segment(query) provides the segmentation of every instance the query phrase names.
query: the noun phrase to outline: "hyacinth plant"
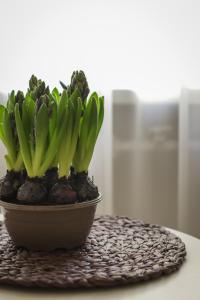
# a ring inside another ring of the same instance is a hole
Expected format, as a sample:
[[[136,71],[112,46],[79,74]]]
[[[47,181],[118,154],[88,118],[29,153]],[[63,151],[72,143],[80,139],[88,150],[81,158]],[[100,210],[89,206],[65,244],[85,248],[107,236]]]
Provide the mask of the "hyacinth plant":
[[[70,179],[72,187],[76,190],[80,198],[86,200],[88,196],[92,199],[98,196],[98,189],[90,179],[88,176],[88,170],[93,154],[98,135],[101,128],[104,116],[104,97],[98,97],[97,93],[93,93],[90,97],[86,105],[82,118],[76,150],[73,158]]]
[[[56,87],[50,92],[49,88],[43,81],[32,75],[26,94],[19,92],[15,95],[14,91],[9,95],[6,107],[0,105],[0,137],[7,150],[5,158],[7,163],[7,174],[1,184],[0,194],[2,199],[8,201],[18,201],[25,204],[73,203],[79,201],[89,200],[98,196],[98,189],[88,177],[88,169],[93,153],[95,145],[103,120],[104,103],[103,98],[94,93],[88,99],[89,89],[85,75],[83,71],[77,71],[72,74],[70,86],[60,83],[64,89],[61,94]],[[13,194],[5,194],[6,187],[12,186]],[[12,181],[10,177],[10,173],[15,174],[14,178],[18,178],[17,184]]]
[[[14,107],[17,102],[21,110],[24,99],[23,92],[19,91],[15,94],[13,90],[8,97],[7,103],[6,107],[0,104],[0,137],[8,153],[5,155],[5,159],[7,167],[7,173],[4,180],[1,184],[1,192],[3,200],[8,200],[9,198],[16,197],[17,190],[23,180],[23,176],[24,166],[22,158],[17,135],[16,126],[14,115]]]
[[[87,199],[93,199],[98,196],[98,190],[93,181],[89,178],[88,174],[88,170],[90,162],[92,158],[93,153],[97,138],[102,125],[104,117],[104,97],[99,97],[96,92],[92,93],[88,100],[87,99],[90,91],[87,80],[83,71],[74,71],[71,77],[71,82],[69,86],[67,86],[62,82],[60,82],[62,87],[66,90],[69,96],[73,94],[77,89],[81,98],[82,104],[82,110],[80,126],[77,145],[72,162],[71,166],[71,170],[69,178],[70,183],[74,190],[76,190],[79,199],[83,201]]]

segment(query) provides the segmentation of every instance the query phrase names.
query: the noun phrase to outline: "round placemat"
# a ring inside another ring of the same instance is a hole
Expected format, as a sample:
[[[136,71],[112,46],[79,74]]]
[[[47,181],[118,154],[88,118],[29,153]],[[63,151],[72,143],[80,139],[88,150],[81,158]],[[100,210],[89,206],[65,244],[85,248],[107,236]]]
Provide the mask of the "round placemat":
[[[48,287],[67,288],[90,287],[119,285],[141,281],[161,276],[163,274],[168,274],[178,269],[184,260],[186,253],[184,243],[178,237],[161,227],[157,225],[148,224],[141,221],[130,219],[126,217],[119,217],[103,216],[95,219],[91,232],[85,244],[80,248],[73,250],[56,250],[52,252],[34,252],[23,249],[16,248],[10,239],[3,225],[0,225],[0,284],[8,284],[32,287]]]

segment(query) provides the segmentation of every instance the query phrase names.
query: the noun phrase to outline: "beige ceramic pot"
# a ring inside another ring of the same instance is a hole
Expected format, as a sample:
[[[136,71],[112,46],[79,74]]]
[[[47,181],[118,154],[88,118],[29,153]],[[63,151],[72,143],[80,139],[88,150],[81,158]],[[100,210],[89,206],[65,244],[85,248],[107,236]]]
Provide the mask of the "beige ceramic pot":
[[[57,248],[62,248],[71,249],[82,245],[85,241],[90,231],[93,222],[97,204],[101,201],[102,197],[100,195],[98,198],[88,201],[80,203],[61,205],[47,205],[43,206],[35,205],[21,205],[0,201],[0,205],[4,216],[4,222],[10,236],[16,245],[19,246],[25,247],[32,250],[53,250]]]

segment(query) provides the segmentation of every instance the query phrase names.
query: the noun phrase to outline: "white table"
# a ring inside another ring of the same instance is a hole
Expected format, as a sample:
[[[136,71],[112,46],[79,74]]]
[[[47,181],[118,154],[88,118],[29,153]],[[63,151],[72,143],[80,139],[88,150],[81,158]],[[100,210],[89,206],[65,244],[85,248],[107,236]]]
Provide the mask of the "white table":
[[[180,270],[168,276],[165,276],[158,279],[143,283],[130,285],[124,287],[103,289],[71,291],[60,291],[34,290],[17,288],[5,287],[0,287],[0,300],[68,300],[66,299],[75,300],[79,299],[84,300],[108,300],[112,299],[117,300],[130,300],[134,299],[139,300],[200,300],[200,240],[185,234],[172,230],[176,234],[185,242],[187,250],[187,258]]]

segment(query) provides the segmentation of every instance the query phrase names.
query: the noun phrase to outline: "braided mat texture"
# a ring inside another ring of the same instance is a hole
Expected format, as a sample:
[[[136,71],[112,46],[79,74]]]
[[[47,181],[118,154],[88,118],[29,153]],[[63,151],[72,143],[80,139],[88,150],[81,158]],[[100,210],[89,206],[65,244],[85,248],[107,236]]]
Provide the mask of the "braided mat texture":
[[[151,225],[144,222],[123,217],[102,216],[95,219],[90,235],[85,245],[78,249],[69,251],[63,250],[56,250],[52,252],[30,252],[24,249],[17,249],[9,238],[4,226],[0,225],[0,284],[7,284],[24,286],[29,287],[46,287],[67,288],[90,287],[120,285],[130,283],[146,280],[170,273],[178,269],[184,260],[186,253],[184,244],[181,239],[157,225]]]

